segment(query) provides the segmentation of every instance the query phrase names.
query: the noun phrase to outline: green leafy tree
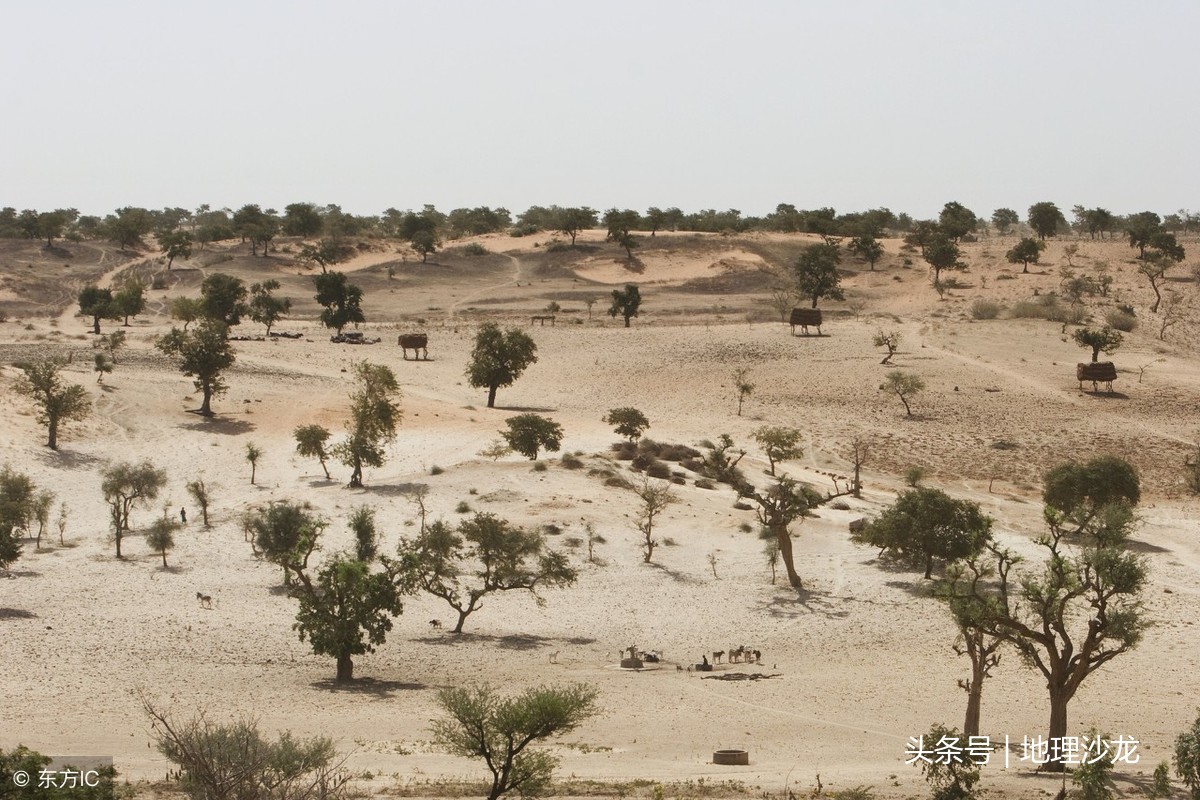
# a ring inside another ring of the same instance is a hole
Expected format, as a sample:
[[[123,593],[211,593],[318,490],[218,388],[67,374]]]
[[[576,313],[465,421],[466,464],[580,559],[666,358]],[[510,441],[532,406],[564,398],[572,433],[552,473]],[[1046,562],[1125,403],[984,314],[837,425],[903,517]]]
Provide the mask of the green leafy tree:
[[[113,304],[116,311],[124,321],[124,326],[129,327],[129,317],[135,317],[143,312],[146,306],[145,293],[145,285],[139,280],[135,278],[126,283],[113,297]]]
[[[649,228],[652,238],[656,236],[656,231],[665,227],[668,219],[667,213],[660,208],[656,207],[650,207],[647,211],[643,218],[644,225]]]
[[[1109,747],[1097,745],[1099,752],[1080,759],[1080,763],[1072,770],[1071,781],[1078,788],[1071,796],[1077,800],[1113,800],[1113,782],[1111,776],[1115,760],[1114,754]],[[1100,733],[1093,726],[1082,738],[1081,744],[1085,747],[1092,742],[1110,742],[1112,737]]]
[[[114,363],[111,357],[105,352],[96,352],[94,355],[94,370],[97,374],[97,383],[102,383],[103,375],[112,373],[114,369]]]
[[[1147,252],[1143,253],[1143,259],[1138,271],[1148,279],[1156,298],[1150,309],[1152,313],[1157,313],[1162,300],[1161,286],[1165,278],[1165,272],[1185,258],[1185,249],[1178,244],[1173,233],[1157,232],[1151,237]]]
[[[546,604],[539,591],[544,588],[560,588],[572,586],[578,576],[563,553],[548,549],[542,533],[520,528],[493,514],[477,512],[453,529],[440,520],[429,525],[413,540],[403,539],[398,550],[400,583],[442,599],[459,615],[453,633],[461,633],[466,619],[481,607],[486,596],[495,592],[528,591],[540,607]]]
[[[488,391],[487,408],[494,407],[497,388],[511,386],[527,367],[537,362],[537,347],[532,338],[518,328],[513,328],[503,331],[494,323],[485,323],[480,326],[466,371],[469,385],[476,388],[486,387]]]
[[[212,493],[210,487],[207,486],[203,479],[197,479],[187,483],[185,488],[196,504],[200,507],[202,516],[203,524],[206,529],[211,528],[209,517],[209,509],[212,502]]]
[[[147,459],[139,463],[119,462],[103,469],[101,489],[105,500],[109,507],[117,558],[122,558],[121,546],[124,534],[130,529],[129,518],[133,507],[156,499],[160,491],[166,486],[167,478],[165,470],[157,468]]]
[[[925,245],[924,258],[934,273],[933,285],[940,288],[940,274],[947,270],[965,270],[967,265],[961,258],[961,253],[957,244],[945,235],[937,235]]]
[[[953,201],[945,204],[939,216],[939,224],[945,235],[957,242],[965,235],[974,231],[978,226],[978,218],[974,213],[959,203]]]
[[[181,524],[172,518],[163,515],[152,523],[146,534],[146,541],[151,550],[160,553],[164,569],[168,567],[167,560],[167,552],[175,547],[175,533],[181,528]]]
[[[850,251],[868,262],[873,272],[876,264],[884,253],[883,245],[872,235],[868,234],[853,238],[847,247]]]
[[[1018,213],[1014,210],[1009,208],[997,208],[992,215],[992,222],[1000,235],[1006,235],[1012,227],[1016,226],[1020,220]]]
[[[1139,251],[1139,258],[1144,258],[1146,249],[1150,244],[1152,237],[1161,230],[1161,218],[1156,212],[1146,211],[1129,215],[1126,220],[1126,227],[1125,231],[1131,247],[1136,247]]]
[[[68,226],[79,218],[79,212],[75,209],[57,209],[52,211],[42,212],[37,214],[36,234],[38,238],[45,239],[47,249],[53,249],[55,239],[63,236]]]
[[[562,209],[558,217],[557,230],[570,237],[571,246],[575,246],[577,234],[583,230],[597,227],[597,212],[587,207],[573,207]]]
[[[840,276],[838,270],[840,259],[840,252],[837,244],[827,243],[815,243],[804,247],[793,267],[798,291],[802,295],[811,298],[812,308],[817,308],[819,300],[823,297],[839,300],[845,299],[840,286]]]
[[[873,338],[873,344],[877,347],[884,347],[888,350],[886,356],[881,360],[880,364],[885,365],[889,364],[898,350],[903,335],[898,331],[894,331],[886,332],[881,329],[876,332]]]
[[[641,503],[634,521],[634,525],[641,535],[644,563],[651,563],[654,550],[658,543],[653,534],[657,519],[668,506],[678,502],[679,498],[671,489],[671,483],[653,481],[648,477],[644,477],[642,484],[634,489]]]
[[[280,283],[274,279],[263,282],[252,284],[250,288],[251,299],[249,306],[250,317],[254,322],[266,325],[266,333],[269,337],[272,326],[289,313],[291,305],[289,299],[275,297],[273,292],[280,288]]]
[[[749,368],[743,367],[735,370],[732,375],[732,379],[738,401],[737,414],[740,418],[742,414],[744,402],[754,391],[755,385],[749,381]]]
[[[1176,773],[1190,791],[1192,800],[1200,800],[1200,715],[1189,729],[1180,734],[1175,741],[1175,761]]]
[[[300,607],[294,627],[299,633],[300,639],[309,643],[314,653],[336,658],[336,682],[343,683],[353,680],[354,656],[374,652],[376,647],[383,644],[396,616],[403,610],[400,594],[390,575],[383,571],[372,571],[368,562],[337,555],[320,568],[314,583],[305,582],[305,589],[299,596]]]
[[[613,408],[600,420],[606,424],[614,426],[614,433],[626,437],[629,442],[636,442],[650,426],[650,422],[640,410],[632,407]]]
[[[1048,236],[1052,236],[1056,234],[1062,214],[1057,205],[1051,202],[1039,202],[1030,206],[1028,210],[1028,223],[1042,241]]]
[[[114,215],[108,215],[103,222],[103,230],[110,239],[117,242],[121,247],[122,252],[129,247],[137,248],[143,246],[143,237],[150,233],[154,227],[154,217],[147,209],[132,207],[126,207],[117,210]]]
[[[211,407],[212,398],[221,396],[228,387],[221,374],[235,362],[236,355],[228,340],[228,328],[223,322],[213,319],[204,319],[194,331],[188,332],[175,328],[155,341],[155,345],[161,352],[176,359],[183,374],[192,378],[195,388],[202,392],[202,403],[198,413],[206,417],[214,416]]]
[[[438,695],[438,703],[448,716],[433,723],[434,741],[453,755],[482,758],[493,776],[487,800],[496,800],[508,792],[515,792],[526,798],[538,797],[548,789],[557,760],[547,749],[528,749],[530,744],[572,731],[597,712],[596,702],[597,690],[582,683],[559,688],[545,687],[531,688],[514,697],[502,698],[489,686],[443,688]]]
[[[397,426],[402,416],[399,406],[400,388],[394,372],[386,366],[362,362],[354,366],[356,385],[351,397],[351,416],[347,423],[347,438],[333,447],[333,455],[352,470],[349,487],[360,489],[363,485],[363,467],[381,467],[386,461],[386,446],[395,440]]]
[[[961,746],[962,737],[956,729],[936,724],[921,739],[922,749],[937,752],[937,756],[917,760],[927,781],[933,789],[932,800],[974,800],[977,796],[974,789],[980,778],[980,767],[967,749]],[[937,749],[947,744],[956,749]]]
[[[912,416],[910,401],[913,397],[925,389],[925,383],[920,376],[899,370],[895,370],[888,373],[881,389],[896,394],[905,407],[907,416]]]
[[[1058,524],[1066,510],[1047,506],[1048,534],[1035,541],[1047,554],[1040,571],[1012,572],[1023,560],[990,540],[980,556],[951,565],[939,592],[966,607],[980,630],[1015,647],[1026,664],[1036,669],[1046,681],[1050,703],[1049,741],[1061,740],[1067,733],[1067,706],[1087,676],[1137,645],[1147,624],[1143,615],[1142,595],[1149,574],[1144,559],[1127,551],[1127,541],[1135,520],[1132,506],[1122,501],[1107,505],[1104,512],[1094,516],[1078,531]],[[1044,769],[1062,771],[1063,761],[1052,759]],[[1080,544],[1068,545],[1068,537]]]
[[[376,512],[374,508],[364,505],[354,509],[348,522],[355,539],[355,558],[360,561],[367,562],[374,561],[378,554],[378,534],[376,526]]]
[[[330,238],[324,238],[313,244],[303,244],[296,258],[308,267],[314,263],[320,265],[323,274],[328,272],[328,268],[344,261],[353,253],[352,249],[343,242]]]
[[[1021,239],[1015,246],[1007,251],[1005,255],[1008,263],[1023,263],[1023,273],[1028,273],[1029,264],[1038,264],[1041,252],[1045,249],[1046,245],[1043,240],[1027,237]]]
[[[293,577],[298,579],[301,585],[311,588],[311,579],[307,572],[309,558],[318,545],[321,535],[328,522],[313,513],[310,503],[272,502],[265,507],[250,510],[242,517],[242,524],[256,556],[281,567],[283,571],[284,585],[291,586]]]
[[[56,761],[52,757],[30,749],[20,744],[7,752],[0,748],[0,786],[4,787],[4,800],[108,800],[121,795],[113,790],[116,771],[110,764],[86,768],[89,785],[81,785],[57,787],[53,778],[48,785],[42,785],[40,777],[45,770],[56,779],[61,777],[57,770],[71,768],[71,763],[50,767]],[[14,778],[19,772],[31,779],[22,786]],[[61,782],[68,783],[64,777]]]
[[[247,290],[243,281],[239,278],[223,273],[214,273],[207,276],[201,284],[201,301],[203,308],[203,316],[208,319],[221,322],[224,326],[233,327],[240,323],[242,316],[248,313],[249,309],[245,302]]]
[[[639,246],[638,238],[632,233],[640,223],[640,215],[634,210],[620,210],[613,208],[604,213],[603,223],[607,230],[606,240],[613,242],[625,249],[629,259],[633,258],[631,250]]]
[[[802,433],[799,429],[785,426],[763,426],[753,431],[753,437],[763,450],[768,459],[770,466],[770,475],[775,476],[775,468],[777,463],[802,457],[804,452],[800,444]]]
[[[793,523],[813,515],[812,510],[827,499],[810,486],[786,476],[777,477],[775,483],[763,492],[748,484],[741,485],[738,493],[756,503],[755,511],[761,525],[774,538],[785,567],[790,585],[799,591],[803,589],[802,580],[795,567],[790,527]]]
[[[1092,349],[1092,362],[1097,363],[1100,352],[1111,353],[1120,347],[1124,335],[1108,326],[1099,329],[1083,328],[1076,330],[1073,334],[1073,339],[1078,346]]]
[[[21,556],[21,546],[19,534],[28,531],[35,517],[35,506],[37,499],[37,491],[34,483],[27,475],[13,470],[6,464],[0,470],[0,570],[5,570]]]
[[[47,447],[57,450],[59,428],[63,423],[84,419],[91,413],[92,404],[85,389],[77,384],[66,385],[59,374],[65,365],[62,360],[51,358],[29,363],[17,364],[24,374],[16,382],[14,388],[17,393],[30,398],[37,407],[37,422],[48,427]]]
[[[324,222],[318,207],[312,203],[301,202],[285,205],[281,226],[283,232],[286,236],[311,237],[319,235],[323,230]]]
[[[536,460],[540,448],[551,452],[556,452],[560,449],[563,432],[561,425],[548,418],[532,413],[514,415],[506,420],[507,430],[499,433],[514,451],[532,460]]]
[[[635,284],[627,284],[623,290],[612,290],[612,303],[608,312],[611,317],[622,316],[626,328],[630,327],[630,319],[638,316],[641,303],[640,288]]]
[[[361,307],[363,292],[359,286],[349,283],[344,273],[328,272],[313,277],[317,292],[315,299],[324,309],[320,316],[321,322],[328,328],[334,328],[339,335],[346,325],[366,322]]]
[[[314,424],[297,427],[294,431],[294,437],[297,443],[296,449],[299,454],[306,457],[314,457],[318,459],[325,474],[326,480],[331,479],[326,463],[330,456],[326,447],[331,435],[329,430],[319,425]]]
[[[120,312],[115,304],[112,292],[108,289],[102,289],[95,286],[88,286],[81,290],[78,296],[78,302],[80,311],[83,315],[91,317],[93,321],[93,334],[100,335],[100,320],[120,320]]]
[[[1098,518],[1114,505],[1121,505],[1132,508],[1140,502],[1140,479],[1136,470],[1128,461],[1117,456],[1106,455],[1093,458],[1083,462],[1068,461],[1054,467],[1047,472],[1044,481],[1043,501],[1047,510],[1047,522],[1071,535],[1080,534],[1094,527]]]
[[[189,324],[204,317],[204,305],[202,300],[196,298],[182,297],[172,299],[169,310],[171,318],[183,322],[184,326],[183,330],[186,332]]]
[[[1000,637],[989,634],[979,618],[977,606],[958,597],[945,595],[944,584],[935,588],[935,596],[945,600],[959,633],[952,646],[958,656],[967,655],[971,665],[971,678],[958,680],[958,686],[967,693],[968,699],[965,714],[963,731],[965,736],[977,736],[980,732],[983,687],[992,670],[999,664],[1001,655],[999,651],[1004,642]],[[978,583],[982,576],[973,573],[967,580]],[[978,590],[972,585],[966,595]]]
[[[938,489],[919,487],[900,494],[896,501],[861,530],[851,535],[852,542],[878,547],[882,554],[909,565],[924,568],[924,579],[931,579],[936,558],[947,562],[978,555],[990,537],[992,520],[974,502],[955,499]]]
[[[168,257],[167,270],[171,270],[174,260],[190,258],[193,250],[194,238],[193,234],[184,230],[173,230],[159,233],[157,239],[160,249]]]
[[[415,233],[410,241],[410,245],[421,257],[423,263],[427,262],[428,255],[436,253],[440,246],[441,242],[436,232],[431,230],[422,230]]]
[[[241,236],[243,240],[251,243],[253,256],[258,254],[258,247],[262,246],[262,257],[267,257],[271,243],[280,230],[280,220],[274,212],[269,210],[263,211],[257,204],[247,204],[233,214],[232,223],[235,231]]]

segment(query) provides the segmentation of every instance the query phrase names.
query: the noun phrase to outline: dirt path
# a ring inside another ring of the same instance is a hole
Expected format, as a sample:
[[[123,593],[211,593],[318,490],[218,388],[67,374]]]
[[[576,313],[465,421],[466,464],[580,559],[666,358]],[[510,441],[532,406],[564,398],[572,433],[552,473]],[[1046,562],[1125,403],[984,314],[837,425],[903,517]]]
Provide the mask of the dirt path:
[[[513,261],[513,271],[511,279],[500,283],[485,287],[452,303],[447,310],[451,317],[457,318],[460,307],[473,302],[480,298],[488,296],[498,289],[520,284],[519,282],[524,276],[523,264],[519,258],[505,253],[505,257]]]
[[[117,261],[94,282],[100,288],[110,288],[115,277],[135,263],[154,257],[141,254],[127,256],[124,260]],[[83,286],[73,286],[71,295],[67,303],[66,307],[58,317],[58,328],[65,330],[74,323],[79,314],[77,304],[74,297]],[[98,264],[102,266],[109,261],[113,251],[101,246],[95,246],[100,252]]]

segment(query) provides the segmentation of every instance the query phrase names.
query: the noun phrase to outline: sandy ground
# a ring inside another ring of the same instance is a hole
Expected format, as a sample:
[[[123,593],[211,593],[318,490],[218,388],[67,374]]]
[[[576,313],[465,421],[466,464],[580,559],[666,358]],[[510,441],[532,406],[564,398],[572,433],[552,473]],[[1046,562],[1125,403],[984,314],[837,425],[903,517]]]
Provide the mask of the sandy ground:
[[[1070,707],[1072,728],[1095,727],[1142,741],[1142,764],[1120,769],[1124,792],[1145,779],[1194,717],[1200,686],[1200,542],[1196,500],[1181,492],[1177,468],[1194,439],[1200,400],[1200,362],[1185,342],[1196,321],[1188,317],[1164,343],[1139,330],[1114,357],[1123,370],[1115,398],[1080,392],[1072,372],[1082,353],[1056,323],[1031,320],[972,321],[965,310],[976,296],[1011,301],[1057,286],[1056,268],[983,286],[978,277],[1012,272],[997,241],[974,246],[966,286],[939,300],[918,268],[904,269],[895,251],[876,273],[855,265],[845,284],[867,306],[858,319],[829,303],[825,337],[792,337],[758,296],[722,295],[700,314],[695,297],[670,288],[724,263],[765,264],[748,242],[716,241],[703,253],[641,253],[646,311],[631,329],[569,301],[554,328],[527,325],[554,292],[606,292],[624,278],[615,250],[581,259],[575,272],[547,282],[531,266],[533,241],[488,240],[510,251],[465,284],[454,264],[403,273],[367,307],[379,345],[354,349],[329,343],[327,332],[302,319],[276,326],[306,333],[306,339],[238,343],[238,360],[212,422],[189,413],[199,398],[151,344],[170,322],[157,314],[135,320],[115,373],[95,384],[85,321],[67,311],[0,324],[0,354],[5,364],[40,353],[73,354],[67,374],[93,393],[95,414],[63,431],[59,453],[48,451],[27,402],[8,390],[16,369],[2,370],[0,461],[27,472],[71,507],[63,547],[53,529],[0,580],[0,748],[22,743],[47,753],[113,753],[121,773],[135,780],[161,780],[169,765],[154,751],[139,692],[180,714],[254,715],[265,729],[333,736],[372,791],[482,775],[479,765],[439,753],[429,742],[437,687],[480,680],[511,688],[579,680],[598,686],[603,713],[566,738],[560,775],[596,780],[741,781],[755,794],[791,788],[874,786],[883,797],[923,791],[918,771],[903,764],[906,740],[939,722],[960,726],[966,698],[955,684],[969,669],[951,650],[954,628],[917,573],[886,567],[847,539],[846,523],[891,503],[905,467],[925,466],[930,484],[982,503],[1003,541],[1031,557],[1041,524],[1038,485],[1046,467],[1066,458],[1118,452],[1138,464],[1148,489],[1137,539],[1153,570],[1146,606],[1155,623],[1139,648],[1089,678]],[[433,514],[454,522],[459,501],[527,526],[558,525],[551,542],[581,568],[577,587],[547,593],[544,608],[525,596],[491,597],[458,637],[430,629],[428,619],[450,620],[450,609],[428,596],[411,596],[384,647],[356,660],[356,684],[336,687],[332,660],[311,655],[291,629],[297,604],[279,591],[280,571],[254,559],[237,521],[244,509],[278,499],[307,500],[331,521],[321,555],[347,547],[346,517],[358,505],[376,506],[386,553],[415,529],[406,487],[428,485]],[[827,490],[830,473],[847,474],[847,443],[858,434],[873,440],[864,496],[796,527],[797,564],[807,584],[800,595],[772,580],[748,511],[735,510],[732,491],[680,486],[660,532],[672,542],[643,565],[633,524],[634,494],[551,460],[545,473],[514,456],[494,463],[477,455],[513,412],[535,410],[557,419],[589,468],[628,468],[607,462],[613,434],[599,419],[607,409],[628,404],[645,411],[655,440],[693,444],[726,431],[750,450],[742,465],[763,486],[765,463],[749,436],[762,423],[795,425],[806,433],[806,456],[784,469]],[[338,433],[346,417],[347,367],[359,358],[392,366],[403,385],[404,422],[384,468],[368,471],[366,490],[346,490],[347,468],[333,464],[334,481],[294,453],[293,428],[317,421]],[[147,458],[169,472],[166,494],[132,515],[135,528],[187,505],[190,522],[164,568],[138,534],[127,539],[119,562],[109,541],[98,473],[110,461]],[[479,315],[466,310],[483,299],[498,299],[490,317],[524,325],[538,342],[540,360],[489,409],[462,375]],[[982,727],[995,738],[1045,735],[1049,707],[1041,679],[1008,651],[985,690]],[[870,338],[881,327],[903,331],[896,367],[921,373],[929,387],[907,418],[897,400],[878,391],[885,368]],[[762,673],[770,679],[730,683],[676,668],[742,644],[763,651],[762,663],[723,665],[715,674]],[[985,783],[1014,798],[1056,792],[1055,779],[1034,776],[1014,756],[1011,768],[987,767]],[[1125,245],[1083,243],[1092,260],[1112,260],[1119,296],[1144,310],[1149,290],[1135,281]],[[428,317],[431,361],[403,361],[394,334]],[[629,644],[665,652],[663,668],[638,672],[617,669],[618,651]],[[183,484],[200,476],[214,488],[213,528],[205,530]],[[589,521],[607,540],[593,565],[572,541]],[[748,366],[755,390],[738,418],[730,375]],[[713,766],[712,751],[749,749],[750,767]],[[152,292],[153,308],[199,283],[182,270],[166,292]],[[244,453],[249,441],[265,450],[252,486]],[[376,253],[355,264],[365,281],[387,262]],[[116,263],[95,268],[108,281],[121,272]],[[195,592],[213,595],[214,609],[200,608]]]

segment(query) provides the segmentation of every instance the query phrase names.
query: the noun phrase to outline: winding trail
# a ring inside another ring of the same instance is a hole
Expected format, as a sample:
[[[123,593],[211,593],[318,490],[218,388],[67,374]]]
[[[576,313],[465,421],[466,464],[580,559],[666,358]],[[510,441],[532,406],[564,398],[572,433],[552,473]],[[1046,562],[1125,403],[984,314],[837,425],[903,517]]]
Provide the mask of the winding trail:
[[[517,285],[524,276],[524,268],[520,258],[503,252],[503,255],[513,263],[513,271],[511,279],[500,283],[485,287],[456,301],[449,306],[447,310],[450,316],[457,318],[461,307],[478,299],[489,295],[499,289],[511,286]]]

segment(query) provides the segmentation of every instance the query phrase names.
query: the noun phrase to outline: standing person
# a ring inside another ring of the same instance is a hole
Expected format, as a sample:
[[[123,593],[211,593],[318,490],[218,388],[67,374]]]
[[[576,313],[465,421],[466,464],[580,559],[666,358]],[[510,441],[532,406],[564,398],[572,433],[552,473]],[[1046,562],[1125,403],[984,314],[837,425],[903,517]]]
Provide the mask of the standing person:
[[[181,522],[186,525],[187,521],[186,510],[183,506],[180,509],[180,514]]]

